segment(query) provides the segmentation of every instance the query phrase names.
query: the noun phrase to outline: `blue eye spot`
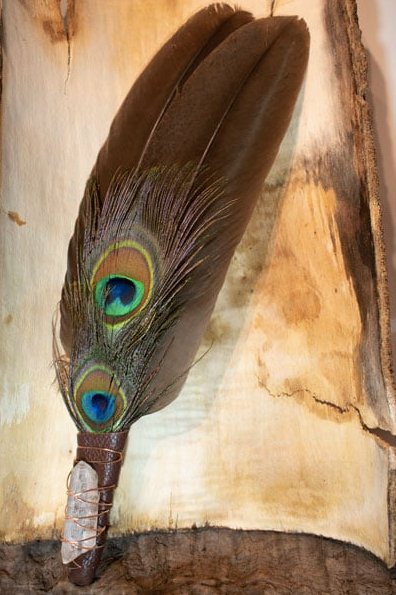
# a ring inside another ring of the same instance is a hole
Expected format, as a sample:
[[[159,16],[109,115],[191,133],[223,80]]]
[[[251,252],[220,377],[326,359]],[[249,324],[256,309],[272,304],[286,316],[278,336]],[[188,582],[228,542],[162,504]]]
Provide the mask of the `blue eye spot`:
[[[128,314],[138,307],[142,300],[144,295],[144,284],[137,280],[123,276],[108,275],[99,280],[96,286],[95,293],[95,298],[96,302],[103,312],[108,316],[117,317],[124,316]]]
[[[116,405],[116,397],[113,395],[104,391],[86,391],[81,398],[81,405],[84,412],[89,419],[98,424],[107,422],[114,416]]]
[[[126,306],[133,302],[136,292],[136,287],[135,283],[128,279],[124,278],[110,278],[106,284],[106,289],[109,292],[105,300],[105,308],[110,307],[116,300],[120,300],[123,305]]]

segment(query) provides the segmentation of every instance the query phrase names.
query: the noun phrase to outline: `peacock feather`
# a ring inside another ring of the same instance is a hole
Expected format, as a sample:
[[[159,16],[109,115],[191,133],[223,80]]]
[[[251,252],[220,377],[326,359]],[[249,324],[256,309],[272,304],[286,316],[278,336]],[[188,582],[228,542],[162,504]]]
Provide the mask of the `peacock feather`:
[[[236,246],[240,240],[289,123],[308,60],[309,36],[304,22],[295,17],[275,17],[255,20],[251,14],[219,3],[196,13],[161,49],[134,84],[118,112],[86,186],[69,249],[67,270],[60,305],[60,346],[55,342],[55,356],[58,381],[66,405],[79,431],[79,456],[98,471],[101,499],[106,507],[110,497],[103,475],[103,453],[122,435],[142,416],[163,408],[177,396],[188,374]],[[91,581],[103,539],[98,530],[95,548],[73,543],[79,555],[73,562],[72,581],[84,584]],[[98,513],[98,525],[107,528],[108,509]]]
[[[206,174],[199,182],[197,168],[187,165],[183,167],[165,167],[151,168],[142,172],[132,171],[117,172],[111,183],[100,211],[98,207],[99,191],[97,180],[93,179],[88,183],[84,231],[81,245],[84,249],[78,261],[77,278],[73,283],[65,285],[62,302],[71,318],[71,355],[67,373],[62,375],[61,389],[70,413],[81,431],[112,432],[128,429],[139,417],[161,407],[175,395],[175,388],[186,376],[188,363],[174,366],[173,371],[161,374],[162,368],[168,360],[178,325],[191,307],[204,299],[215,281],[216,258],[209,263],[203,249],[214,242],[215,222],[229,217],[229,205],[218,208],[215,204],[223,192],[220,183],[208,181]],[[205,278],[201,279],[202,267],[206,269]]]

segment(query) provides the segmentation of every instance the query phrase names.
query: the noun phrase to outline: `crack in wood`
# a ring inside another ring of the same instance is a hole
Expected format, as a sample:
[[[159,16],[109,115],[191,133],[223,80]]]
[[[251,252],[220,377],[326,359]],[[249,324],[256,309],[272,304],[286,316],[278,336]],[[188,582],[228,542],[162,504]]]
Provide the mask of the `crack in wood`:
[[[66,89],[71,73],[71,40],[69,18],[69,0],[59,0],[59,4],[61,15],[63,22],[64,26],[64,30],[67,44],[67,73],[64,86],[64,91],[66,94]]]
[[[383,429],[379,427],[375,427],[371,428],[364,422],[362,415],[359,409],[355,406],[351,405],[351,406],[357,413],[359,417],[360,423],[363,429],[375,437],[379,442],[384,443],[383,445],[386,446],[396,447],[396,436],[389,431]]]
[[[378,427],[369,427],[364,421],[363,416],[358,407],[350,403],[349,403],[347,407],[342,407],[332,402],[322,399],[316,395],[309,388],[301,388],[290,392],[284,391],[277,393],[272,392],[268,387],[262,383],[260,384],[272,398],[283,398],[281,397],[291,398],[296,397],[299,393],[306,394],[314,400],[318,404],[335,410],[342,415],[350,415],[353,411],[357,414],[361,428],[366,432],[373,436],[382,446],[386,447],[390,446],[396,448],[396,436],[389,431]]]

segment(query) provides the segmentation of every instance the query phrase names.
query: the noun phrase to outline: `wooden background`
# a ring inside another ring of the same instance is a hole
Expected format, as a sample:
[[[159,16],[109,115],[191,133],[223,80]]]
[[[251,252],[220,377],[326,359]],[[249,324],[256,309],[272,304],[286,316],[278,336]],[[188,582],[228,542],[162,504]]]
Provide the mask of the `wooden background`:
[[[395,559],[394,493],[395,397],[389,357],[387,294],[375,167],[366,94],[365,63],[352,1],[308,0],[277,1],[251,0],[240,3],[257,15],[298,14],[307,20],[312,38],[309,69],[292,124],[246,234],[236,254],[200,351],[210,351],[193,369],[180,397],[163,411],[141,420],[132,428],[112,516],[113,533],[209,526],[311,533],[358,544],[393,566]],[[66,478],[72,465],[76,432],[53,382],[50,321],[60,294],[66,263],[66,251],[85,182],[114,114],[134,79],[163,41],[203,3],[196,1],[101,0],[65,2],[33,0],[3,0],[2,188],[1,235],[2,300],[1,371],[0,539],[10,542],[57,538],[63,522]]]

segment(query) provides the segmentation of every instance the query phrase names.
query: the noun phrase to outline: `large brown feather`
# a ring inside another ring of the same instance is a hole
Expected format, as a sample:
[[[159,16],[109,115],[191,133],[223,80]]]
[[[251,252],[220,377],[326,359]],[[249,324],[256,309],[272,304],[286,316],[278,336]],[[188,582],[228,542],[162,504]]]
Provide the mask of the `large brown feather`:
[[[131,169],[138,166],[142,172],[161,165],[181,167],[191,162],[225,185],[223,191],[201,217],[218,218],[211,230],[210,241],[201,242],[199,259],[207,258],[202,266],[196,268],[181,292],[189,306],[181,309],[178,318],[158,344],[157,357],[152,357],[150,391],[150,407],[145,396],[145,405],[140,414],[161,408],[176,396],[190,367],[225,275],[235,247],[240,240],[268,171],[271,166],[288,125],[303,78],[308,57],[309,37],[305,23],[295,17],[279,17],[256,20],[247,12],[237,11],[225,5],[215,5],[198,13],[183,26],[157,54],[132,88],[115,118],[108,137],[99,154],[94,172],[98,182],[97,200],[94,208],[92,195],[86,192],[69,249],[68,267],[61,305],[61,340],[68,356],[72,356],[74,332],[70,289],[77,280],[81,263],[87,212],[95,208],[100,211],[111,180],[120,167]],[[145,199],[147,208],[153,210],[160,207],[154,203],[156,197],[148,193]],[[156,234],[163,235],[170,221],[157,222]],[[226,217],[218,215],[232,202]],[[169,199],[176,209],[178,199],[176,195]],[[202,174],[198,173],[197,179],[202,185]]]

